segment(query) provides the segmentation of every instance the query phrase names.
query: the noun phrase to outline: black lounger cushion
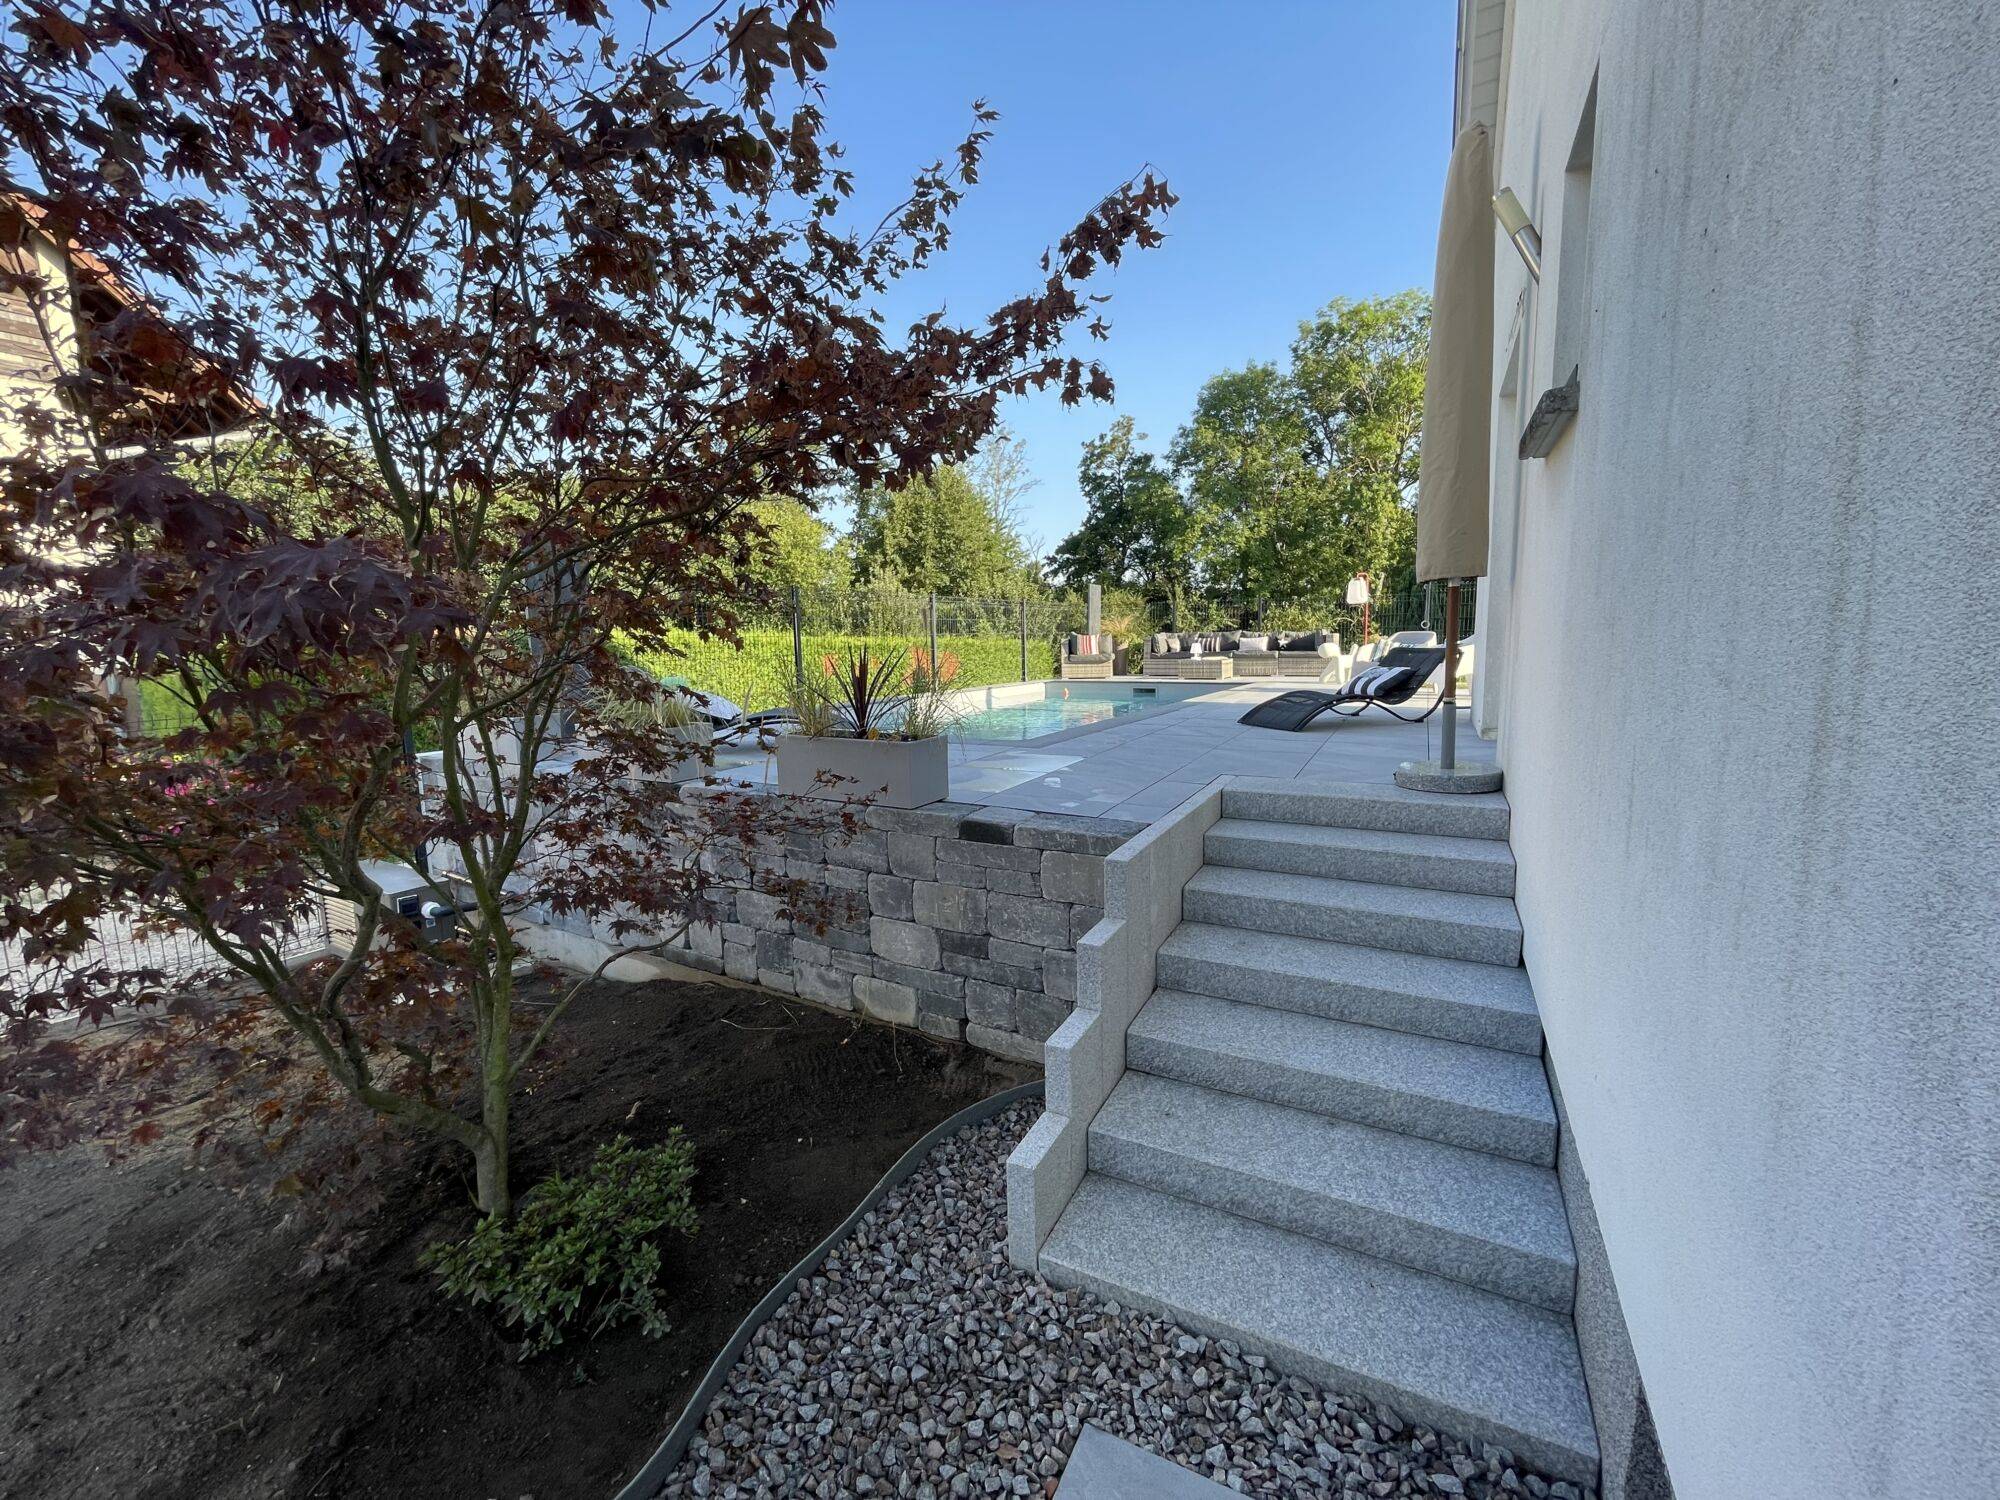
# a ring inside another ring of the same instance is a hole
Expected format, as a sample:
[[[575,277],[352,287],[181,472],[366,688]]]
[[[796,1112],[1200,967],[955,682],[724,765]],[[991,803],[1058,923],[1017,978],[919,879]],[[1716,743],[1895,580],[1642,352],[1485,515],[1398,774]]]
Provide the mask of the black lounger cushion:
[[[1388,697],[1409,685],[1418,672],[1413,666],[1378,666],[1364,668],[1340,691],[1343,698],[1365,698]]]

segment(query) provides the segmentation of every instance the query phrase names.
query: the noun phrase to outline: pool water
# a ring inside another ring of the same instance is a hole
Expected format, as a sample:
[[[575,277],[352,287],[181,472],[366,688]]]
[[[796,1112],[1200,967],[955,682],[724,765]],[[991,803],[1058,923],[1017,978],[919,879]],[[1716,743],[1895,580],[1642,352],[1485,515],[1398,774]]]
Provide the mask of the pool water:
[[[1186,695],[1133,691],[1125,688],[1081,687],[1050,684],[1044,699],[983,708],[960,717],[951,732],[954,737],[986,741],[1026,741],[1103,722],[1148,713],[1186,701]]]

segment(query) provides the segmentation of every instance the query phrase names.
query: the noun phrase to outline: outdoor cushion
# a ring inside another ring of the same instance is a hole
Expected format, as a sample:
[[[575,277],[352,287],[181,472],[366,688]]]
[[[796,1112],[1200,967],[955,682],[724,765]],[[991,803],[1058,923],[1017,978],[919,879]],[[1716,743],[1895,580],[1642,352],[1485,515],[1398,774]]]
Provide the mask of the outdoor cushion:
[[[1246,652],[1268,652],[1270,638],[1265,635],[1245,632],[1238,635],[1238,650]]]
[[[1098,665],[1111,662],[1113,658],[1110,653],[1071,654],[1067,659],[1071,664],[1082,665]]]
[[[1416,668],[1408,666],[1374,666],[1357,673],[1342,691],[1342,697],[1367,697],[1386,696],[1408,684],[1416,675]]]
[[[1198,637],[1201,649],[1206,654],[1220,654],[1231,647],[1225,633],[1211,632],[1202,634]]]

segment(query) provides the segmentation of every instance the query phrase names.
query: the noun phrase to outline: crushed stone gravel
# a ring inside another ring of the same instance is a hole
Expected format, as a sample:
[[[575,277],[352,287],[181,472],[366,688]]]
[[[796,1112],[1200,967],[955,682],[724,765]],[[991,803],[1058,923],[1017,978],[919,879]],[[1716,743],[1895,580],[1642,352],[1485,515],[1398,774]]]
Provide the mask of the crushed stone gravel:
[[[946,1140],[794,1292],[746,1350],[660,1494],[665,1500],[877,1496],[914,1500],[1052,1496],[1082,1424],[1090,1422],[1248,1496],[1513,1497],[1595,1500],[1589,1491],[1530,1472],[1499,1448],[1455,1439],[1404,1421],[1394,1410],[1281,1375],[1228,1341],[1205,1338],[1085,1292],[1060,1290],[1006,1260],[1004,1161],[1043,1107],[1029,1100]]]

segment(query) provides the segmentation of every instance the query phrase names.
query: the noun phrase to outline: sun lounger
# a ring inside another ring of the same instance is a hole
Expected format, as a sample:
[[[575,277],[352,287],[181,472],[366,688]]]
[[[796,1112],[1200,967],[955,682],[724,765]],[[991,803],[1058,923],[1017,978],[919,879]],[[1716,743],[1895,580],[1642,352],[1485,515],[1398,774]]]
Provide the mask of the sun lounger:
[[[1242,724],[1288,731],[1300,731],[1328,711],[1344,717],[1357,717],[1370,707],[1379,708],[1403,722],[1423,722],[1443,700],[1441,692],[1420,714],[1397,713],[1397,707],[1413,699],[1443,663],[1446,651],[1438,647],[1391,647],[1377,663],[1358,672],[1346,685],[1334,692],[1301,689],[1283,693],[1249,710],[1239,720]]]

